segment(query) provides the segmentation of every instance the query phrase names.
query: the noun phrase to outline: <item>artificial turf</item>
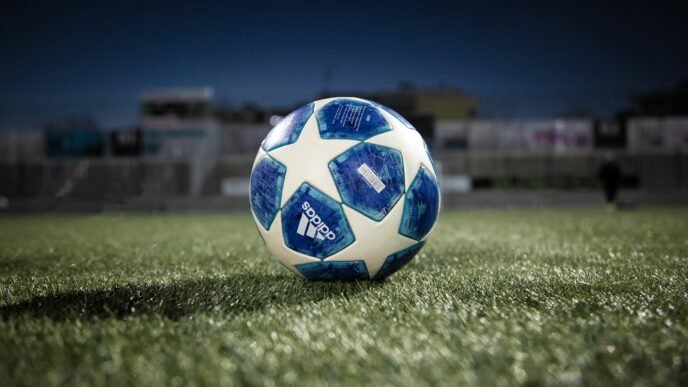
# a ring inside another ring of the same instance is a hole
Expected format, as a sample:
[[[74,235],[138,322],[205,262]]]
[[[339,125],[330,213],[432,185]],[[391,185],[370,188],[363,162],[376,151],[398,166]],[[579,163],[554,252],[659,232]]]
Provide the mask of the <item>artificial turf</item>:
[[[384,283],[309,283],[295,277],[270,258],[247,214],[184,215],[149,215],[29,216],[0,218],[0,385],[300,385],[511,385],[515,384],[686,385],[688,378],[688,209],[665,208],[609,213],[598,210],[529,210],[444,212],[433,238],[410,265]]]

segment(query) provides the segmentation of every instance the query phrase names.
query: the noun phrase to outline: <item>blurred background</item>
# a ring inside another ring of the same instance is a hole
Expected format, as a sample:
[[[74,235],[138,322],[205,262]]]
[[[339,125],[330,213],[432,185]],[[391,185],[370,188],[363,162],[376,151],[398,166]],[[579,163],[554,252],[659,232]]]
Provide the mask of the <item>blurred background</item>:
[[[0,211],[207,210],[248,208],[248,180],[254,155],[267,132],[285,115],[305,102],[329,96],[356,96],[381,102],[402,114],[424,135],[442,174],[443,206],[568,206],[604,204],[602,189],[610,179],[621,188],[621,205],[688,203],[688,8],[683,1],[625,2],[376,2],[149,2],[23,1],[0,1]]]

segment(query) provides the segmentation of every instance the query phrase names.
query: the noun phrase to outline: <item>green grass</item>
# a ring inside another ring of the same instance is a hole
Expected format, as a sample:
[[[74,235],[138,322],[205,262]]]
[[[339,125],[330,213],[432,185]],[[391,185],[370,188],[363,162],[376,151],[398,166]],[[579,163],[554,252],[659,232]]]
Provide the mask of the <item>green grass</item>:
[[[269,258],[248,215],[121,215],[0,217],[0,384],[4,385],[266,385],[431,385],[595,384],[600,385],[685,385],[688,380],[688,210],[671,208],[609,213],[598,210],[537,210],[445,212],[430,243],[410,265],[385,283],[310,283],[300,280]]]

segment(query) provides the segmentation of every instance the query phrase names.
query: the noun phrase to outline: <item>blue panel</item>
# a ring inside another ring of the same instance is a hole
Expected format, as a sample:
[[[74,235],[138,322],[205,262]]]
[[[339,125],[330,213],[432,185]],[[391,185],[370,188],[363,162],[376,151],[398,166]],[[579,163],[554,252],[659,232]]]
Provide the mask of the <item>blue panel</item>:
[[[319,110],[317,115],[320,133],[322,138],[331,139],[339,139],[364,140],[381,133],[391,130],[391,128],[383,116],[376,107],[370,103],[344,98],[340,98],[331,101]]]
[[[418,240],[422,239],[430,230],[437,220],[439,208],[439,187],[435,179],[427,169],[421,167],[415,178],[407,191],[404,206],[404,210],[399,231],[403,235]]]
[[[384,110],[393,116],[397,119],[408,128],[411,129],[415,130],[415,127],[406,119],[400,114],[394,110],[384,105],[378,103],[374,103],[375,105],[376,106]]]
[[[282,223],[284,240],[286,245],[293,250],[312,257],[323,259],[343,249],[352,243],[355,239],[340,204],[320,191],[305,182],[294,194],[285,205],[282,212]]]
[[[264,156],[256,165],[252,172],[250,182],[250,202],[253,212],[265,229],[269,229],[279,209],[280,205],[282,189],[286,172],[286,167],[277,161],[268,156]]]
[[[373,279],[374,280],[382,280],[395,273],[409,262],[421,249],[424,246],[425,242],[421,242],[397,252],[387,257],[383,265]]]
[[[402,195],[405,186],[403,160],[400,152],[391,148],[379,145],[366,143],[359,143],[329,162],[329,167],[344,203],[355,209],[376,221],[382,220]]]
[[[281,146],[287,145],[296,142],[305,124],[312,114],[314,109],[313,103],[310,103],[292,112],[281,120],[269,133],[263,142],[262,147],[267,151],[275,149]]]
[[[436,167],[435,162],[433,158],[429,148],[425,142],[424,140],[423,143],[424,147],[429,159],[430,159],[433,170],[434,173],[438,180],[438,185],[439,183],[439,175]]]
[[[369,280],[369,274],[365,263],[361,260],[355,261],[333,261],[309,263],[296,265],[297,270],[305,277],[310,280],[321,281],[344,281],[365,280]]]

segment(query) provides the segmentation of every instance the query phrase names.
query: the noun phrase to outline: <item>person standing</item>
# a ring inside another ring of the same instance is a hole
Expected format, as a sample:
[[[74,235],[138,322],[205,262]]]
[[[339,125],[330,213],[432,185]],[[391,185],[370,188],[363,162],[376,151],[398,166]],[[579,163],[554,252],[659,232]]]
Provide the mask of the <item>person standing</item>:
[[[598,177],[601,183],[608,209],[612,210],[618,207],[617,197],[621,182],[622,176],[621,168],[613,154],[607,154],[604,161],[601,165],[598,172]]]

